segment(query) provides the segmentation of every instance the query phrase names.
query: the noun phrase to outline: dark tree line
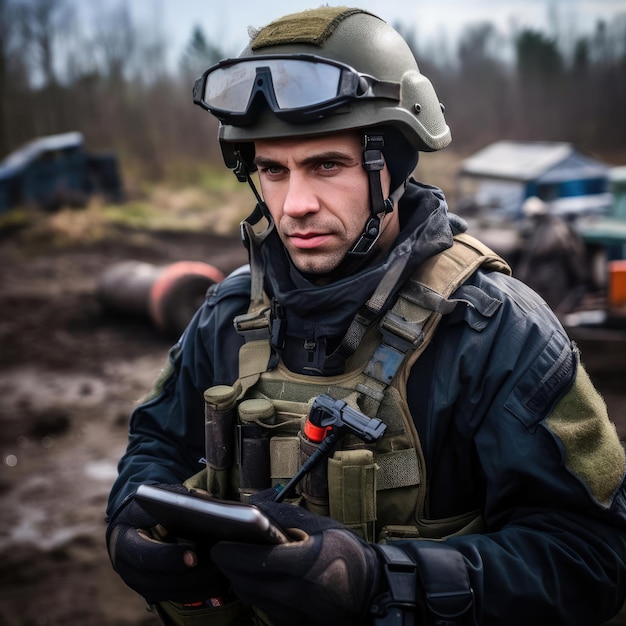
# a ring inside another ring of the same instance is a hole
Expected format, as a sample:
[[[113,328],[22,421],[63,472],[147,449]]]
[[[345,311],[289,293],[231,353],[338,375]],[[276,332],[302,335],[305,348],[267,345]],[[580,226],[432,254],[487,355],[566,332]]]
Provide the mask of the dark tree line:
[[[452,60],[444,64],[413,40],[412,46],[423,71],[432,79],[443,102],[447,103],[446,114],[453,132],[454,142],[464,150],[477,148],[498,139],[569,141],[581,149],[600,154],[612,154],[621,159],[626,159],[626,12],[610,23],[598,22],[590,33],[578,37],[566,48],[563,40],[572,37],[529,29],[518,30],[509,42],[489,22],[469,26],[459,40]],[[512,48],[512,59],[503,60],[501,50]]]
[[[190,35],[188,44],[175,70],[166,63],[167,34],[135,23],[125,3],[112,10],[100,10],[88,37],[82,33],[73,0],[0,0],[0,157],[35,136],[75,130],[82,131],[91,150],[113,149],[143,176],[155,179],[183,170],[193,164],[204,165],[219,158],[215,121],[191,102],[191,88],[195,77],[211,64],[227,54],[197,26]],[[523,29],[505,36],[488,22],[469,25],[455,43],[434,47],[423,44],[405,24],[394,24],[410,42],[423,72],[432,80],[444,105],[456,148],[467,153],[500,138],[573,142],[581,150],[624,161],[626,154],[626,13],[609,23],[598,22],[584,35]],[[504,48],[513,52],[504,59]]]

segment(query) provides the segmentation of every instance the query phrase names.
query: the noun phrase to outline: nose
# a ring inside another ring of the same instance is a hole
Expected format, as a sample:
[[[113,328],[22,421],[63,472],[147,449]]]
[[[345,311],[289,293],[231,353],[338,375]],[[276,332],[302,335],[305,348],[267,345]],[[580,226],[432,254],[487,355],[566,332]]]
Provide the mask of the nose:
[[[292,171],[289,177],[286,193],[283,205],[283,213],[289,217],[298,218],[316,212],[320,209],[319,201],[316,195],[312,184],[305,174]]]

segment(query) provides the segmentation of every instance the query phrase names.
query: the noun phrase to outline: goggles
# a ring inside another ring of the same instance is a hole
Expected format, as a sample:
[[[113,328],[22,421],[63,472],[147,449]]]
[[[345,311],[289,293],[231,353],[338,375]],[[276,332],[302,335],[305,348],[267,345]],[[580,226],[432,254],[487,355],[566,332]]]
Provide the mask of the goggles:
[[[302,54],[298,55],[269,55],[225,60],[209,68],[194,84],[193,93],[194,102],[210,112],[225,124],[236,126],[246,126],[254,121],[265,103],[277,117],[290,123],[305,123],[321,118],[349,102],[380,98],[400,101],[400,83],[380,81],[371,76],[357,72],[353,67],[314,55]]]

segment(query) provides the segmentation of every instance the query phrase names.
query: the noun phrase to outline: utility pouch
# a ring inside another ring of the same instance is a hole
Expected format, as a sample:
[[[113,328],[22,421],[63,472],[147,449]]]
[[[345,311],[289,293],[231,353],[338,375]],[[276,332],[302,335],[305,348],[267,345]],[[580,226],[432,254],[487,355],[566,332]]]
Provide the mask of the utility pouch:
[[[236,600],[220,606],[214,607],[190,607],[177,602],[165,601],[153,605],[156,612],[166,626],[238,626],[244,623],[253,624],[258,623],[250,620],[252,616],[252,609],[243,605],[240,601]]]
[[[225,385],[219,385],[208,388],[204,393],[205,409],[205,455],[207,466],[207,491],[216,497],[225,498],[228,491],[228,479],[229,471],[234,462],[235,454],[235,431],[236,421],[235,406],[238,394],[235,388]]]
[[[272,437],[270,441],[271,473],[271,481],[273,486],[286,484],[298,471],[299,455],[299,440],[298,436],[281,436],[279,437]]]
[[[313,513],[324,516],[328,516],[329,512],[328,479],[328,458],[321,458],[308,474],[304,476],[298,487],[298,492],[302,495],[306,502],[306,508]],[[317,449],[319,444],[311,441],[299,432],[299,463],[300,467],[304,464]]]
[[[372,450],[361,449],[337,451],[328,461],[329,506],[330,516],[343,524],[367,541],[372,543],[375,539],[376,501],[376,473],[377,469]]]
[[[206,465],[201,471],[193,475],[184,481],[183,484],[185,486],[189,489],[198,489],[207,490],[207,470]]]
[[[252,494],[265,489],[271,487],[271,478],[269,430],[261,424],[266,420],[272,420],[275,414],[272,403],[265,399],[252,399],[241,402],[238,407],[238,411],[240,423],[238,427],[239,437],[239,464],[240,470],[239,489],[241,502],[246,502]]]

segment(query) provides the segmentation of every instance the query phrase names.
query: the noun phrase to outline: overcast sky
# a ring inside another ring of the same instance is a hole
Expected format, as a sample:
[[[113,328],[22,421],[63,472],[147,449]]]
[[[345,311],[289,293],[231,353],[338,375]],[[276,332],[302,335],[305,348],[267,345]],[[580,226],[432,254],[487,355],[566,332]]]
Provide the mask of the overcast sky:
[[[550,15],[557,14],[561,31],[571,34],[592,31],[598,17],[610,22],[618,13],[626,13],[626,0],[383,0],[337,1],[329,0],[325,4],[357,6],[369,10],[392,24],[400,22],[407,28],[412,28],[421,42],[435,42],[443,37],[451,41],[467,24],[490,20],[506,35],[515,27],[531,26],[546,31],[550,30]],[[247,26],[259,27],[282,15],[318,6],[324,3],[318,0],[133,0],[127,2],[138,25],[157,27],[169,43],[171,59],[178,59],[195,25],[199,25],[210,40],[218,41],[228,55],[237,55],[247,42]],[[125,0],[102,0],[97,4],[114,6]],[[80,2],[81,7],[90,6]]]

